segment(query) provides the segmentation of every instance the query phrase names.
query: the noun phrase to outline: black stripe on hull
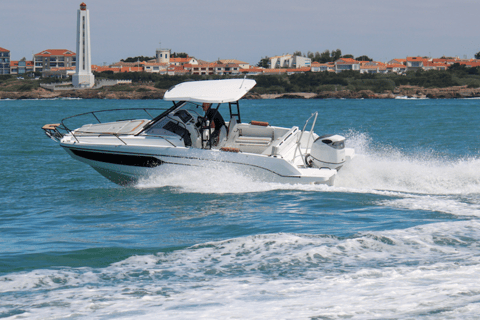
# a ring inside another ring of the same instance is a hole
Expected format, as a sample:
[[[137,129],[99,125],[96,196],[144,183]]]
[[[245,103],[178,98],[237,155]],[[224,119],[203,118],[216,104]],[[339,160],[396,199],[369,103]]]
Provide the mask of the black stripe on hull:
[[[75,149],[69,149],[73,154],[79,157],[95,161],[123,165],[141,167],[155,167],[160,166],[164,162],[154,157],[148,156],[131,155],[127,155],[110,153],[104,153],[87,151]]]

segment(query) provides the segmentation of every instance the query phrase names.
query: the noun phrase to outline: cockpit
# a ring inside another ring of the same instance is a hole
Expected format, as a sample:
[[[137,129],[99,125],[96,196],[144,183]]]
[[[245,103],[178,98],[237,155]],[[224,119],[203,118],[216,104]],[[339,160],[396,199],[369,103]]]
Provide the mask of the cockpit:
[[[154,119],[151,125],[143,132],[145,135],[166,136],[178,135],[183,142],[185,147],[204,148],[211,148],[208,142],[212,131],[210,124],[203,116],[203,111],[200,103],[186,102],[180,103],[175,105],[180,107],[170,109],[168,113],[161,115],[158,119]],[[211,107],[217,109],[216,111],[221,112],[218,110],[220,104]],[[239,115],[238,108],[238,103],[234,103],[237,107],[236,115]],[[230,104],[230,112],[232,115],[232,107]],[[221,142],[225,137],[225,136],[219,139]],[[229,122],[227,122],[228,127]]]

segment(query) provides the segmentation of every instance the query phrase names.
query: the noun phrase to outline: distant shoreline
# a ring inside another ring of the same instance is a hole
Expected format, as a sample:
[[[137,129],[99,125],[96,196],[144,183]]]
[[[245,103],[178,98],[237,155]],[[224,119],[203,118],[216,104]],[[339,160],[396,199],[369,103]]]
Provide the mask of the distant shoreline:
[[[401,86],[392,91],[388,90],[382,93],[375,93],[369,90],[353,91],[348,90],[330,91],[325,91],[318,93],[301,92],[289,93],[274,93],[262,94],[249,92],[243,99],[409,99],[423,99],[427,98],[436,99],[467,98],[476,98],[480,97],[480,88],[469,88],[462,86],[443,88],[427,88],[412,86]],[[52,99],[56,98],[79,99],[106,99],[131,100],[162,99],[166,89],[158,89],[152,86],[136,86],[126,86],[126,90],[111,89],[109,90],[93,89],[77,90],[51,91],[41,88],[29,91],[0,91],[0,99],[4,100],[8,99],[12,100],[29,99]]]

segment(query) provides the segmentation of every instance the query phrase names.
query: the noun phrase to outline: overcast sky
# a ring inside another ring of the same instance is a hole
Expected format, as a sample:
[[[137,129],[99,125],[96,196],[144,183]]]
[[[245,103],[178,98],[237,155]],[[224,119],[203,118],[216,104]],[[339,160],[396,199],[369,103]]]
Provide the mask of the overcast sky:
[[[90,13],[92,57],[93,64],[115,63],[123,58],[138,56],[154,56],[157,48],[167,48],[175,52],[185,52],[201,60],[236,59],[255,64],[263,57],[291,53],[295,51],[310,52],[341,49],[343,54],[366,55],[375,60],[383,61],[415,55],[438,57],[445,55],[473,58],[474,54],[480,51],[480,0],[474,0],[316,0],[201,0],[175,0],[171,1],[143,0],[128,1],[118,0],[85,0]],[[76,14],[82,1],[62,0],[0,0],[0,46],[11,51],[11,60],[18,60],[24,57],[32,60],[32,54],[48,49],[61,49],[76,50]]]

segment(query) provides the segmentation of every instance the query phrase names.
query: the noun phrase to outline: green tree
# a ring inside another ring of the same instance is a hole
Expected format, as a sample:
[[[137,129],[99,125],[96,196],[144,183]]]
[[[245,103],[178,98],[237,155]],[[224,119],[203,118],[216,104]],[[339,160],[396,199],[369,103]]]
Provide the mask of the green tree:
[[[174,52],[171,56],[173,58],[188,58],[189,56],[188,54],[183,52],[177,53]]]
[[[333,50],[331,53],[331,60],[329,61],[335,61],[341,58],[342,57],[342,53],[340,49],[336,49],[338,50]]]
[[[293,54],[293,56],[304,56],[301,51],[295,51]]]
[[[361,55],[363,56],[360,56],[356,58],[355,59],[355,60],[360,61],[372,61],[374,60],[365,55]]]
[[[347,58],[354,59],[354,56],[350,54],[346,54],[346,55],[341,56],[341,58]]]
[[[138,62],[147,61],[155,59],[155,57],[138,56],[136,57],[129,57],[126,59],[122,59],[119,61],[128,62]]]
[[[475,56],[476,59],[480,59],[480,51],[476,53]]]
[[[260,60],[257,64],[258,67],[268,68],[269,66],[270,60],[268,56],[266,56]]]
[[[320,60],[315,60],[321,63],[325,63],[333,61],[332,60],[332,56],[329,50],[328,49],[326,50],[320,54],[319,59]]]

